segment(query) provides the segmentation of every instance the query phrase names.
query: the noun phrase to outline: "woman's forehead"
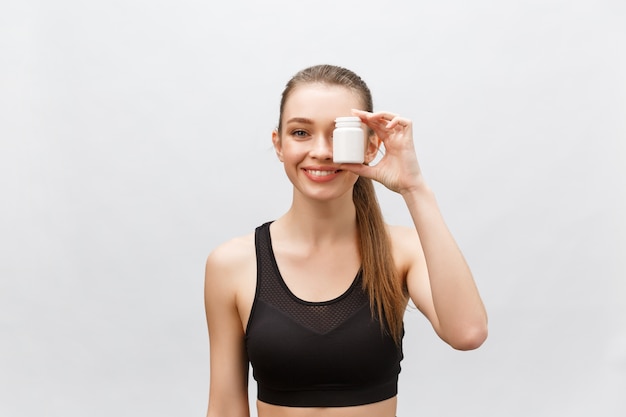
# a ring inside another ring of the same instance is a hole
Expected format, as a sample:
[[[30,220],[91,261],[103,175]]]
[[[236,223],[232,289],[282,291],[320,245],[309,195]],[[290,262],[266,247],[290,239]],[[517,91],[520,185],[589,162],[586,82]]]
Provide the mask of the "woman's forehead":
[[[312,117],[319,115],[330,114],[334,117],[346,112],[348,113],[343,115],[351,115],[350,110],[354,108],[358,108],[362,107],[362,100],[353,90],[342,86],[314,83],[302,84],[293,89],[287,98],[283,112],[283,119],[286,120],[292,117],[304,116]]]

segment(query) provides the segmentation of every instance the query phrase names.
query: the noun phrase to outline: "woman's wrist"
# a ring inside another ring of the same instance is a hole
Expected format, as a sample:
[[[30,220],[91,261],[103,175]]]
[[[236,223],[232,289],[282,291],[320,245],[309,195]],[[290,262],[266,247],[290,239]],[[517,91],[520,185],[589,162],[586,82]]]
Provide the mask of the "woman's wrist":
[[[413,200],[417,199],[430,198],[434,197],[434,194],[421,175],[413,181],[410,185],[408,185],[399,191],[399,192],[405,200]]]

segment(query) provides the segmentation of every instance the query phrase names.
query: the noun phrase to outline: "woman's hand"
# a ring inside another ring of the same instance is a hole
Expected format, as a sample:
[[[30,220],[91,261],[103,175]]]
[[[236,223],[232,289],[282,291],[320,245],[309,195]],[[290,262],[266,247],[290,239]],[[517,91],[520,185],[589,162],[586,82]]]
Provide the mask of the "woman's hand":
[[[376,154],[371,150],[375,143],[377,149],[381,141],[385,150],[384,155],[376,165],[372,166],[361,164],[341,164],[340,168],[377,181],[391,190],[402,194],[407,193],[423,185],[423,179],[414,147],[411,120],[404,118],[388,112],[382,112],[372,113],[354,109],[352,113],[360,118],[362,122],[371,128],[376,136],[374,144],[368,144],[368,154],[373,161]]]

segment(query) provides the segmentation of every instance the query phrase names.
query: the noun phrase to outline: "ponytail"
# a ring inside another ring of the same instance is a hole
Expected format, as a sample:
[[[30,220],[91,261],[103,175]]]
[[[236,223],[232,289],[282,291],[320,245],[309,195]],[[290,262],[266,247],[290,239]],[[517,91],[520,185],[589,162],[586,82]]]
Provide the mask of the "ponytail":
[[[363,177],[359,177],[353,188],[353,199],[356,209],[356,216],[362,266],[363,287],[369,296],[372,313],[379,321],[383,330],[387,330],[398,345],[401,341],[403,328],[403,318],[406,297],[401,284],[392,256],[391,243],[377,198],[372,180]]]

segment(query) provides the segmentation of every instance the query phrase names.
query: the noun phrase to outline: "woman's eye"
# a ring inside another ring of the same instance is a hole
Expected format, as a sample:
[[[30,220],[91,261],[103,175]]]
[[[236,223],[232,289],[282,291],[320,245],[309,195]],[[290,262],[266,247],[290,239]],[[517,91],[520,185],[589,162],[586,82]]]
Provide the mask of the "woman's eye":
[[[308,134],[306,131],[302,130],[294,130],[292,133],[292,135],[299,138],[303,138],[307,136]]]

